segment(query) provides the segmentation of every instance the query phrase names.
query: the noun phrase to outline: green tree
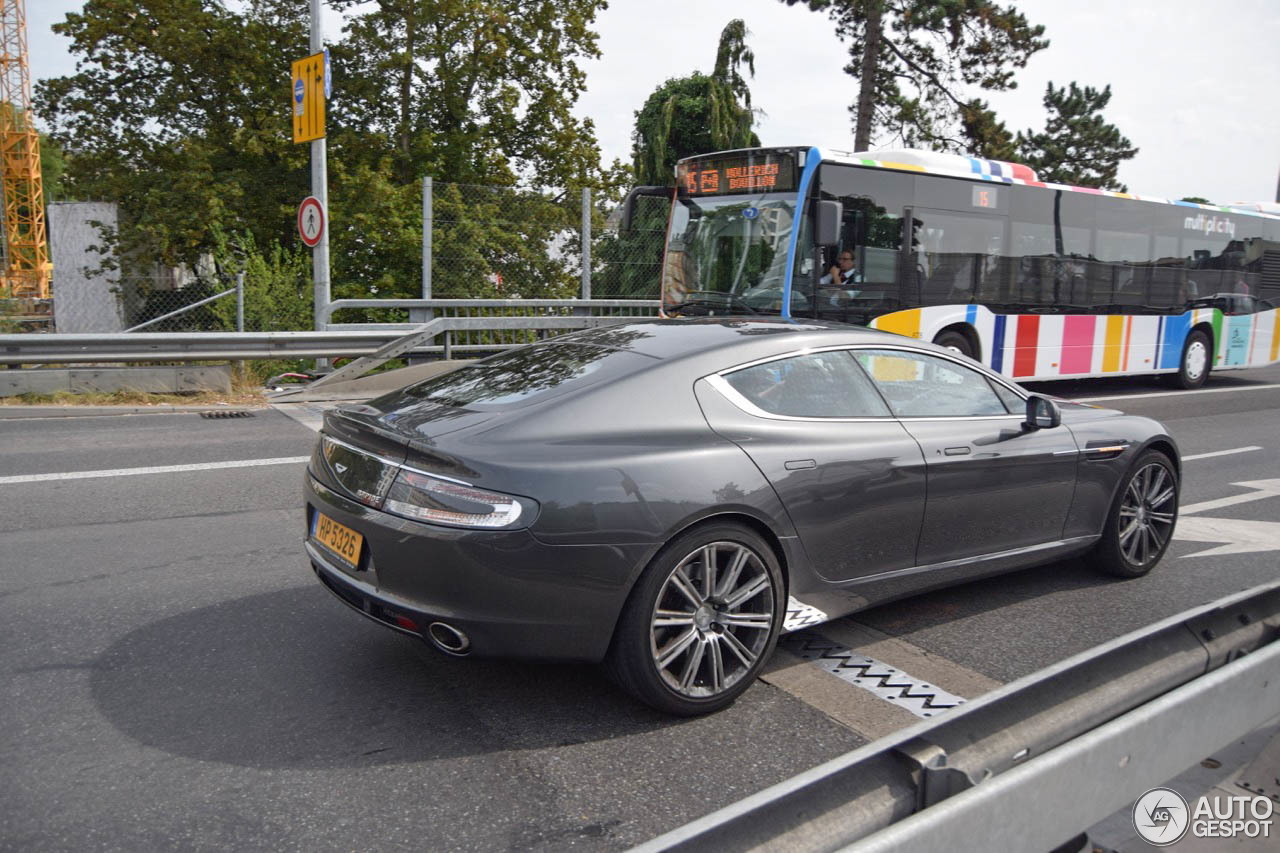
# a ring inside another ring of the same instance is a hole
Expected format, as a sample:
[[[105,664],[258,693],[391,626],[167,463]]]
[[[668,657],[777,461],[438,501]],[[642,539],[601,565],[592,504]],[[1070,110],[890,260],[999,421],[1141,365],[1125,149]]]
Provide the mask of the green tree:
[[[964,138],[967,140],[967,152],[976,156],[1005,161],[1013,161],[1018,159],[1019,153],[1015,136],[990,108],[987,103],[979,99],[972,99],[961,111],[960,115]]]
[[[754,122],[749,86],[742,72],[744,64],[749,75],[754,75],[754,55],[744,42],[749,33],[741,19],[734,19],[721,32],[713,73],[709,77],[697,71],[686,77],[669,79],[655,90],[637,113],[633,137],[633,164],[637,183],[652,185],[673,184],[675,162],[682,158],[707,152],[760,145],[759,139],[751,128]]]
[[[1100,90],[1088,86],[1081,88],[1073,81],[1063,88],[1048,84],[1043,101],[1048,113],[1044,131],[1029,130],[1016,136],[1021,161],[1034,168],[1041,180],[1124,192],[1127,188],[1116,179],[1120,163],[1135,156],[1138,150],[1115,126],[1105,121],[1101,113],[1112,97],[1109,85]]]
[[[234,285],[237,271],[244,274],[245,331],[282,331],[308,328],[312,322],[313,287],[311,277],[310,251],[301,245],[286,247],[277,242],[261,248],[257,246],[252,235],[247,232],[226,237],[219,232],[215,234],[216,246],[213,255],[217,272],[216,293]],[[211,303],[211,309],[224,329],[236,329],[236,301],[229,296]]]
[[[1016,88],[1015,71],[1024,66],[1031,55],[1049,45],[1042,26],[1033,26],[1012,6],[1002,7],[989,0],[781,0],[789,5],[804,4],[812,10],[827,13],[836,25],[837,36],[849,43],[850,62],[844,70],[859,81],[858,98],[850,108],[854,118],[855,150],[869,150],[873,139],[895,139],[904,145],[958,151],[989,143],[993,129],[984,103],[965,94],[975,87],[984,91],[1001,91]]]
[[[602,172],[593,127],[570,112],[586,82],[578,61],[598,55],[592,23],[604,0],[381,0],[373,5],[331,0],[328,5],[349,14],[344,39],[332,48],[334,95],[328,106],[330,239],[334,296],[416,295],[420,273],[421,177],[539,189],[571,185],[605,187],[616,175]],[[42,81],[37,88],[38,114],[52,125],[51,136],[69,150],[66,191],[77,197],[118,201],[122,207],[116,254],[135,263],[188,264],[216,249],[216,232],[249,234],[256,246],[295,248],[294,211],[309,191],[309,146],[292,143],[287,86],[289,62],[308,54],[307,5],[295,0],[90,0],[54,28],[70,38],[79,61],[75,75]],[[560,198],[550,204],[560,218],[539,219],[538,245],[544,248],[577,222],[567,212],[561,193],[533,192],[530,198]],[[508,244],[484,259],[487,272],[535,250]],[[493,206],[466,207],[463,215],[490,218],[472,224],[500,242]],[[548,274],[524,282],[531,291],[560,289],[566,276]],[[459,285],[464,296],[483,289],[481,276]]]
[[[1184,197],[1180,199],[1180,201],[1204,204],[1212,204],[1212,202],[1206,198],[1193,196],[1189,197]]]
[[[340,134],[332,141],[352,162],[389,156],[394,179],[402,185],[429,173],[438,179],[469,183],[523,183],[534,186],[592,185],[600,179],[599,152],[591,120],[575,118],[571,110],[585,87],[585,75],[577,62],[600,56],[592,23],[605,0],[378,0],[370,6],[365,0],[330,0],[338,11],[364,11],[349,20],[343,41],[332,50],[340,94],[331,105]]]
[[[290,119],[282,96],[290,60],[306,53],[305,9],[287,0],[250,0],[236,13],[214,0],[88,0],[81,11],[69,13],[53,30],[69,38],[78,62],[76,74],[42,81],[36,87],[36,113],[51,126],[51,138],[73,153],[66,166],[65,191],[75,197],[117,201],[122,211],[117,253],[140,263],[190,264],[214,247],[213,226],[250,231],[262,245],[286,236],[292,210],[307,191],[307,151],[290,143]]]
[[[40,159],[43,190],[46,203],[65,200],[62,177],[66,170],[66,160],[65,153],[60,145],[47,134],[42,132],[40,136]]]

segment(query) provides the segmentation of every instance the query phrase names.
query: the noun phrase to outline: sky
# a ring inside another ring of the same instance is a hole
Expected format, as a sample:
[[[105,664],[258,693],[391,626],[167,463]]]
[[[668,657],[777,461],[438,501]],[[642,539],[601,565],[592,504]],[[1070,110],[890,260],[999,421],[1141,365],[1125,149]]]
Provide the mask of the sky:
[[[1032,23],[1044,25],[1051,44],[1018,73],[1016,91],[983,95],[1012,130],[1043,127],[1045,83],[1112,86],[1113,98],[1104,115],[1140,149],[1136,157],[1120,166],[1119,178],[1132,192],[1167,198],[1198,196],[1220,202],[1275,200],[1280,159],[1280,1],[1261,0],[1011,0]],[[847,108],[856,96],[857,81],[842,71],[849,58],[826,16],[774,0],[615,0],[596,18],[602,58],[583,63],[588,87],[575,112],[593,120],[606,163],[616,157],[629,161],[634,115],[651,92],[668,78],[712,69],[719,32],[730,19],[743,17],[751,33],[747,42],[756,54],[756,72],[751,84],[753,103],[764,111],[756,128],[764,145],[812,145],[842,150],[852,149],[852,123]],[[74,0],[27,0],[28,36],[33,80],[73,73],[75,63],[67,40],[50,32],[51,25],[82,5]],[[324,27],[327,40],[340,39],[340,18],[328,11]]]

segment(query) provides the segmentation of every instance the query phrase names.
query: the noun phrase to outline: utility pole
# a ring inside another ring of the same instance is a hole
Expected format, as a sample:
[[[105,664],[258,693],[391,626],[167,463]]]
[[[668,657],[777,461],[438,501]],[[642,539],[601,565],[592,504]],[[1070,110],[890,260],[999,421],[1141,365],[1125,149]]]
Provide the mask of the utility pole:
[[[329,226],[330,220],[327,199],[327,157],[326,138],[322,136],[310,142],[311,166],[311,193],[319,201],[324,214],[325,226],[319,242],[313,250],[314,316],[314,329],[322,332],[326,319],[327,307],[330,301],[329,241]],[[321,18],[321,0],[310,0],[310,48],[313,55],[324,51]]]

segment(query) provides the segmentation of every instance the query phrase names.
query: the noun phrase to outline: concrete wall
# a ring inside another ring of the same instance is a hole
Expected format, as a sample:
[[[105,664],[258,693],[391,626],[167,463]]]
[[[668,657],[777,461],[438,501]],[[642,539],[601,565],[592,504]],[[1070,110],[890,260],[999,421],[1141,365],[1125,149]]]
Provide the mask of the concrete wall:
[[[126,328],[121,303],[116,291],[118,287],[118,272],[114,271],[92,276],[87,272],[102,265],[105,256],[92,248],[103,244],[100,229],[91,223],[96,222],[114,229],[118,221],[117,206],[113,203],[95,202],[57,202],[48,205],[48,230],[53,273],[52,286],[56,331],[63,333],[98,333],[121,332]]]

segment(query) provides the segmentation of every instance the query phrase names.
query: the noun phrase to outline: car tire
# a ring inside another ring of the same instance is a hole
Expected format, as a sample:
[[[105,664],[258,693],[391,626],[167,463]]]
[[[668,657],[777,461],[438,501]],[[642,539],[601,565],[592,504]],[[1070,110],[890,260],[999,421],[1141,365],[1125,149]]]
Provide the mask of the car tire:
[[[774,649],[785,611],[785,588],[775,552],[758,534],[739,524],[713,523],[691,529],[672,540],[654,558],[636,583],[621,616],[605,663],[612,678],[626,691],[655,709],[678,716],[696,716],[724,709],[749,687]],[[712,565],[709,578],[705,566]]]
[[[1175,387],[1187,390],[1195,389],[1204,385],[1208,378],[1212,368],[1212,353],[1208,336],[1202,330],[1194,330],[1188,335],[1184,345],[1177,374],[1169,374],[1169,382]]]
[[[934,343],[972,359],[976,359],[976,354],[971,340],[965,335],[956,331],[944,331],[935,338]]]
[[[1158,451],[1148,451],[1139,457],[1126,473],[1111,506],[1102,536],[1091,555],[1094,566],[1103,572],[1118,577],[1133,578],[1145,575],[1159,562],[1170,542],[1176,525],[1179,494],[1177,474],[1168,456]]]

